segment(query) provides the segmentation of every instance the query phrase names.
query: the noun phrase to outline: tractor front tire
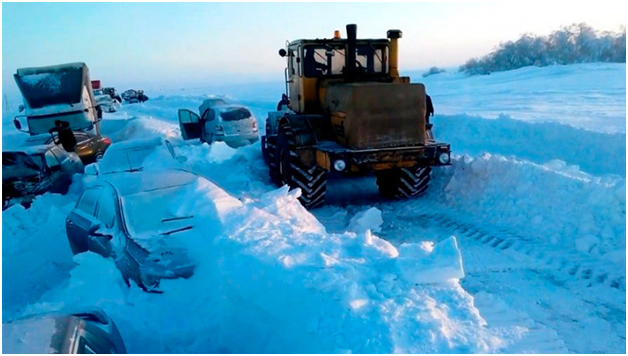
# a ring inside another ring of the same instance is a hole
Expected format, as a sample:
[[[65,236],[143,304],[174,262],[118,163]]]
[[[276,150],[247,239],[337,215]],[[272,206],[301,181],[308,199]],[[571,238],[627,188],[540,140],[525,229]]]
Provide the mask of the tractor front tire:
[[[379,190],[381,196],[388,199],[417,197],[423,195],[427,190],[430,180],[431,167],[418,166],[410,168],[396,168],[384,171],[376,172],[376,179]]]
[[[327,171],[316,165],[309,167],[306,166],[300,161],[296,152],[296,146],[294,138],[294,134],[289,124],[285,123],[280,126],[277,138],[275,155],[278,166],[278,177],[281,184],[286,184],[292,189],[297,188],[301,188],[301,195],[299,199],[303,206],[308,209],[317,207],[324,203],[327,183]]]

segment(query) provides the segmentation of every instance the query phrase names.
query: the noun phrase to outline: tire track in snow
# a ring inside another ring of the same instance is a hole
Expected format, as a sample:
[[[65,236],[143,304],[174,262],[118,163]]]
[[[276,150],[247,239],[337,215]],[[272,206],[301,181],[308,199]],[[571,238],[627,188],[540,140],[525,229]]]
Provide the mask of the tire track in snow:
[[[539,262],[539,267],[559,272],[565,281],[577,281],[586,282],[587,287],[598,286],[607,287],[626,292],[625,269],[607,260],[595,259],[590,256],[575,250],[568,250],[543,243],[535,238],[523,236],[504,229],[494,228],[482,228],[458,218],[454,218],[442,208],[436,208],[434,204],[426,204],[425,201],[416,200],[409,204],[407,211],[412,212],[409,217],[416,220],[424,225],[433,227],[438,226],[445,228],[464,237],[475,240],[480,243],[508,253],[512,252],[524,255]],[[408,217],[407,213],[399,217]]]
[[[474,304],[481,312],[482,317],[487,321],[489,329],[520,329],[519,337],[512,342],[499,351],[505,353],[536,353],[549,354],[568,353],[569,351],[564,342],[559,336],[556,330],[549,328],[533,320],[526,314],[512,309],[502,300],[495,295],[484,292],[480,292],[474,295]]]

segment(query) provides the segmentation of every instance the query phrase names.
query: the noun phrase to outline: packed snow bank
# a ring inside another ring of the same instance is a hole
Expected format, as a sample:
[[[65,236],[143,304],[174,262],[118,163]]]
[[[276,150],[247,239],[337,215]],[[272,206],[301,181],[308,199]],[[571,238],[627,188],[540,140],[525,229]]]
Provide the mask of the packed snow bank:
[[[425,83],[427,92],[432,98],[436,114],[456,115],[460,114],[477,115],[489,118],[495,118],[503,114],[518,120],[541,122],[556,122],[597,132],[626,133],[626,63],[589,63],[588,64],[558,65],[540,68],[536,67],[527,67],[509,71],[469,77],[461,73],[443,73],[423,78],[418,75],[412,81]]]
[[[453,153],[462,154],[477,155],[481,153],[488,152],[504,155],[515,155],[521,158],[542,164],[554,159],[562,160],[572,165],[578,165],[585,171],[595,175],[616,174],[625,177],[626,173],[626,133],[618,133],[608,134],[589,131],[558,123],[547,122],[543,123],[530,123],[501,116],[496,119],[486,119],[463,115],[448,116],[440,115],[433,120],[435,137],[440,141],[451,143]]]
[[[73,266],[71,250],[65,232],[65,218],[74,205],[77,196],[73,194],[64,196],[57,194],[46,194],[35,199],[31,207],[27,209],[18,204],[11,207],[2,213],[2,279],[3,321],[12,318],[18,310],[28,303],[33,303],[46,291],[54,287],[68,277],[70,271]]]
[[[485,154],[475,158],[465,156],[455,160],[449,169],[435,170],[433,183],[433,194],[438,194],[452,209],[472,215],[475,220],[529,234],[554,245],[563,246],[596,256],[606,258],[622,265],[625,263],[626,235],[626,180],[618,177],[595,177],[579,171],[577,167],[571,167],[560,161],[552,161],[544,166],[496,155]]]
[[[187,280],[162,281],[163,294],[148,294],[135,287],[127,288],[112,261],[90,253],[75,256],[78,267],[73,269],[68,283],[46,294],[39,303],[28,308],[27,312],[45,311],[71,305],[94,305],[102,308],[117,322],[129,352],[156,353],[172,352],[183,353],[232,352],[241,353],[323,353],[340,352],[381,353],[402,352],[407,353],[492,352],[502,343],[498,337],[488,332],[469,295],[460,286],[457,280],[463,276],[459,251],[453,238],[431,248],[416,244],[407,244],[398,249],[368,231],[360,233],[327,234],[324,228],[297,200],[299,191],[288,192],[286,187],[267,193],[257,201],[240,202],[215,187],[189,199],[202,208],[196,221],[207,223],[197,231],[209,231],[186,240],[192,257],[198,264],[194,275]]]

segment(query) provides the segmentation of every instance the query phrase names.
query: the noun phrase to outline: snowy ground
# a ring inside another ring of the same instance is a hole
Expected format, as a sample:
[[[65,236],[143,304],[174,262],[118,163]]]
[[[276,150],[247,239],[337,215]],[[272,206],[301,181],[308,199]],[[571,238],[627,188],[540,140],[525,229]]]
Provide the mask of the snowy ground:
[[[516,70],[469,79],[457,74],[438,74],[425,79],[439,115],[434,119],[436,137],[451,144],[455,154],[453,166],[434,170],[429,194],[418,199],[392,202],[379,199],[373,177],[330,181],[328,205],[308,213],[299,205],[295,194],[270,185],[258,144],[235,150],[219,143],[211,146],[180,142],[179,152],[187,157],[186,166],[216,183],[202,192],[210,207],[198,213],[207,217],[208,238],[189,241],[201,266],[190,280],[167,281],[162,295],[147,294],[135,287],[127,288],[112,262],[90,253],[72,257],[64,230],[64,220],[80,192],[80,180],[67,196],[47,195],[38,198],[29,211],[17,206],[3,212],[3,322],[25,314],[78,305],[98,305],[115,319],[130,352],[387,352],[625,353],[626,247],[625,65],[592,64]],[[161,134],[178,142],[177,108],[197,109],[204,94],[225,94],[251,107],[260,122],[275,105],[282,85],[270,90],[268,85],[221,92],[204,89],[150,92],[150,102],[125,106],[116,114],[106,114],[102,130],[116,142]],[[3,118],[3,148],[16,143],[22,138],[11,126],[9,114]]]

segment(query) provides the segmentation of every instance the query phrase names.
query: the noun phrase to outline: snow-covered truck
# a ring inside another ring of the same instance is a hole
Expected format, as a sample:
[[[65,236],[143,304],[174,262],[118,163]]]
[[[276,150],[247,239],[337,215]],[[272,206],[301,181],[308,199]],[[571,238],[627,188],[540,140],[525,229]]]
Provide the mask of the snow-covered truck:
[[[88,66],[84,63],[78,62],[51,66],[26,68],[18,69],[14,77],[18,87],[23,97],[23,105],[19,106],[22,114],[15,117],[14,122],[17,129],[28,133],[32,135],[47,134],[49,130],[55,126],[55,121],[60,120],[68,122],[72,130],[86,132],[95,135],[99,134],[99,123],[102,118],[102,113],[95,100],[90,79]],[[20,120],[21,116],[26,119],[28,130],[23,130]]]

